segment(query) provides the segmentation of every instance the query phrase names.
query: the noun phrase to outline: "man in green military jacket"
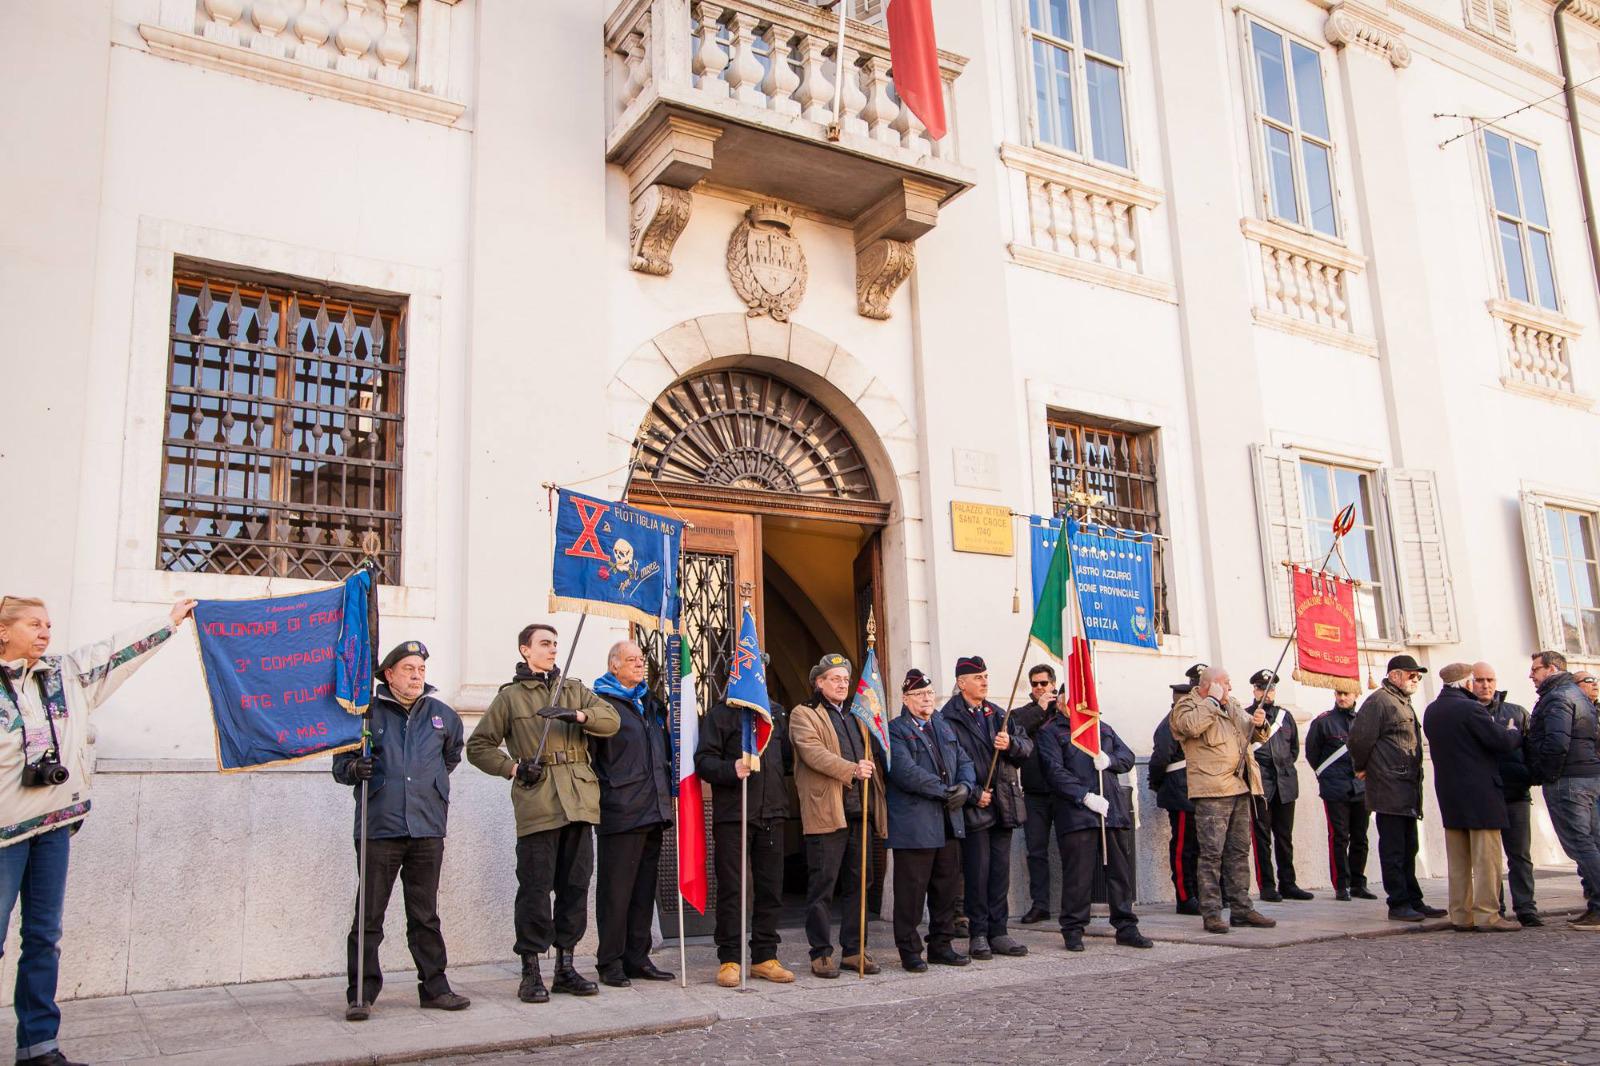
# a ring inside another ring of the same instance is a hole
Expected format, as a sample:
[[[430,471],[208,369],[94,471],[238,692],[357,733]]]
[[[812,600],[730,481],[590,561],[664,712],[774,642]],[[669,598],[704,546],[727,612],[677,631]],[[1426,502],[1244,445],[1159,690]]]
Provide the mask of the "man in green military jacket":
[[[573,965],[573,949],[586,930],[588,889],[593,871],[593,827],[600,819],[598,778],[590,763],[587,736],[607,737],[619,732],[619,713],[579,681],[561,678],[556,664],[557,634],[552,626],[535,624],[525,627],[518,636],[519,661],[513,680],[503,685],[466,744],[467,757],[480,771],[510,779],[517,837],[516,854],[519,887],[515,901],[516,951],[523,963],[519,999],[532,1003],[549,1001],[537,962],[553,941],[558,951],[551,990],[585,996],[597,993],[597,984],[581,976]]]

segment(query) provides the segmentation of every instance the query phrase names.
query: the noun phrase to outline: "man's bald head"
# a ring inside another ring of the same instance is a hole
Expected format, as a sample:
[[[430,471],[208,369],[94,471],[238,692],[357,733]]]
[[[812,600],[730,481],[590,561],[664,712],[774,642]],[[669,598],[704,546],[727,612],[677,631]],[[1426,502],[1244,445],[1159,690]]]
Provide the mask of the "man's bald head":
[[[1492,665],[1486,662],[1481,661],[1473,664],[1472,669],[1471,690],[1475,697],[1483,704],[1491,704],[1497,689],[1497,675]]]
[[[1228,672],[1223,666],[1208,666],[1200,671],[1195,690],[1202,696],[1215,696],[1219,699],[1226,699],[1231,688],[1231,680]],[[1217,686],[1221,687],[1221,695],[1217,697],[1213,690]]]

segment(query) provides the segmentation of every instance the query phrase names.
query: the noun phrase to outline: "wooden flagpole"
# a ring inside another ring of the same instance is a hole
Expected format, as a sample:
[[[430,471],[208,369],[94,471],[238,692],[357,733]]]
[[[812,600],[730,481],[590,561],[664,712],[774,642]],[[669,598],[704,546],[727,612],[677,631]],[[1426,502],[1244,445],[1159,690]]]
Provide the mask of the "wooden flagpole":
[[[869,829],[871,806],[872,776],[862,779],[863,789],[862,835],[860,863],[858,970],[858,978],[864,979],[868,933],[867,916],[867,870],[870,857],[869,848]],[[872,760],[870,736],[865,722],[858,720],[863,739],[866,759]]]

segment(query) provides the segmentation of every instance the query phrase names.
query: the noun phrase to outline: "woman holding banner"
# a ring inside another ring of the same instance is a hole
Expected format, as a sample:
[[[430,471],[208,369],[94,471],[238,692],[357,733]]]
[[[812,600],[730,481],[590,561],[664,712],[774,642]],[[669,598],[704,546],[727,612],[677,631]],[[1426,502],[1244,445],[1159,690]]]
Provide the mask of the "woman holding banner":
[[[42,599],[8,596],[0,598],[0,946],[19,896],[22,904],[22,942],[14,998],[18,1024],[17,1062],[26,1066],[72,1066],[57,1046],[60,1012],[55,1002],[70,837],[89,812],[88,716],[167,641],[195,607],[195,600],[180,600],[165,616],[63,655],[46,655],[51,638],[51,619]]]

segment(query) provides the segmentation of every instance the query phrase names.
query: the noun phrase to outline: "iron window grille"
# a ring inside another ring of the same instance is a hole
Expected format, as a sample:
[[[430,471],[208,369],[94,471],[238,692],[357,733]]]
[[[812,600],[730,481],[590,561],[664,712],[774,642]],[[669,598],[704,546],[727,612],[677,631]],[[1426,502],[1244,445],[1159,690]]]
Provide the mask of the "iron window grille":
[[[1155,626],[1159,634],[1171,633],[1166,588],[1165,559],[1166,549],[1159,505],[1156,433],[1152,430],[1126,429],[1052,414],[1047,420],[1050,489],[1054,514],[1153,535],[1152,565]],[[1086,497],[1098,497],[1100,502],[1088,503]]]
[[[333,290],[307,279],[258,279],[181,261],[174,273],[157,564],[160,570],[296,578],[321,581],[341,580],[367,556],[374,558],[381,583],[401,583],[401,524],[406,314],[403,297]]]

